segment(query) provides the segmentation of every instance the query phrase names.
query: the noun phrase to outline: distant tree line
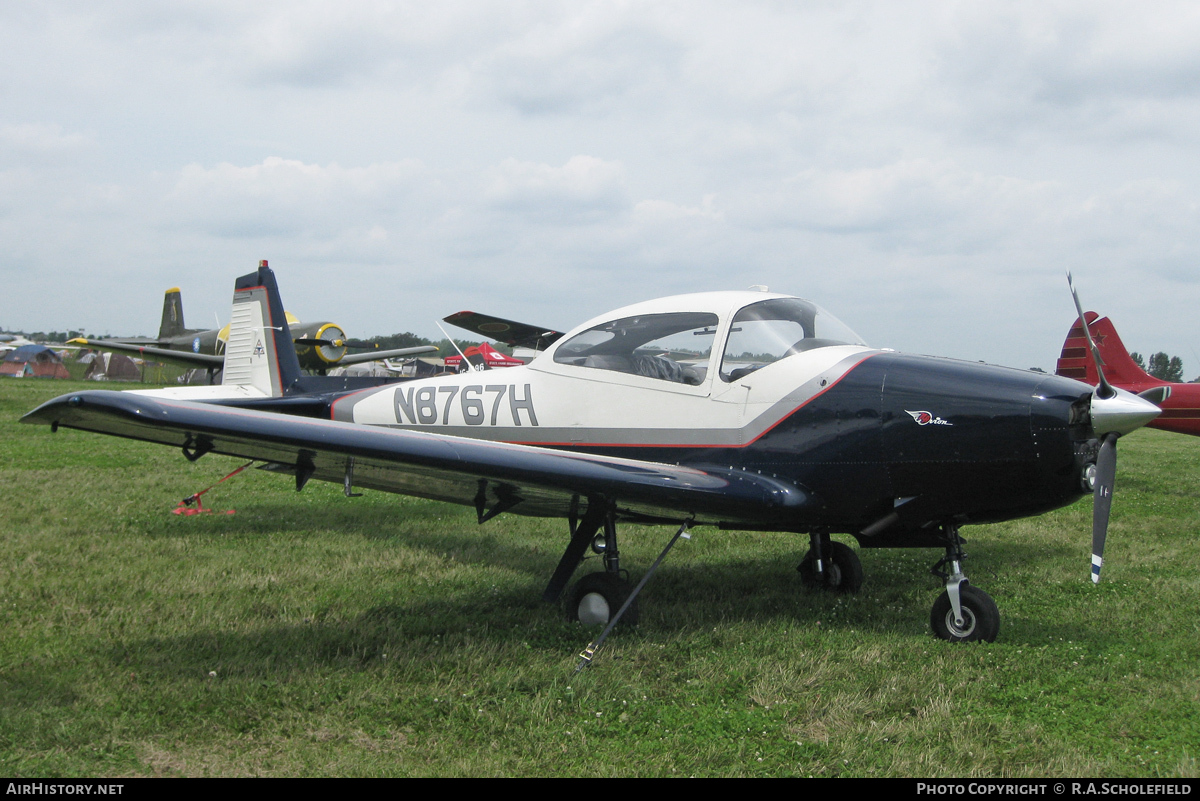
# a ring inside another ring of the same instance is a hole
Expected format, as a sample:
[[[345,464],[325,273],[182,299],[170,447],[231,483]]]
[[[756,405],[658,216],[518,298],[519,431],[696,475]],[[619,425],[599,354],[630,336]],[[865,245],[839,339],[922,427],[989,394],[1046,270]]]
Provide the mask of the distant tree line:
[[[1131,352],[1130,356],[1138,366],[1152,376],[1161,380],[1177,383],[1184,382],[1182,360],[1176,356],[1170,356],[1164,352],[1159,352],[1150,356],[1148,365],[1140,353]]]
[[[435,344],[428,339],[409,332],[405,332],[384,336],[376,336],[363,341],[371,343],[374,348],[381,349],[395,349]]]
[[[66,343],[69,339],[81,337],[85,335],[82,331],[70,330],[72,331],[64,332],[53,331],[48,333],[42,332],[37,332],[29,333],[14,331],[0,331],[0,333],[11,334],[22,336],[32,341],[37,342]]]

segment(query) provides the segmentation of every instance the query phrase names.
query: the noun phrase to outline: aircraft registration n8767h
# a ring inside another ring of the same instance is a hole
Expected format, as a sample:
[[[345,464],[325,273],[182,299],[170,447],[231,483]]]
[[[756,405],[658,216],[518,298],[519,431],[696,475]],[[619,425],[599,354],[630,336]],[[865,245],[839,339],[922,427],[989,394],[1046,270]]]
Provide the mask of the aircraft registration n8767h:
[[[1101,440],[1115,439],[1155,418],[1157,406],[1127,393],[1106,392],[1066,378],[981,364],[871,349],[831,314],[802,298],[756,291],[713,292],[648,301],[602,315],[565,334],[466,312],[448,318],[519,345],[535,343],[544,349],[524,366],[421,379],[355,392],[306,393],[273,275],[265,266],[235,283],[233,318],[243,330],[231,339],[224,374],[234,386],[127,392],[88,391],[64,395],[27,414],[23,420],[174,445],[193,461],[210,452],[263,461],[265,467],[294,475],[297,490],[312,478],[343,483],[347,496],[360,487],[472,505],[481,523],[503,513],[567,518],[569,536],[543,597],[557,601],[590,546],[603,555],[604,570],[583,577],[568,594],[568,613],[590,623],[608,622],[632,593],[618,553],[617,525],[630,522],[789,532],[806,535],[808,549],[798,569],[803,583],[836,591],[855,591],[863,579],[857,553],[830,534],[849,534],[863,547],[932,547],[945,553],[932,569],[946,584],[930,615],[935,634],[954,641],[994,640],[1001,618],[993,600],[965,580],[960,526],[1036,515],[1069,503],[1089,491],[1109,497],[1112,483],[1095,481]]]

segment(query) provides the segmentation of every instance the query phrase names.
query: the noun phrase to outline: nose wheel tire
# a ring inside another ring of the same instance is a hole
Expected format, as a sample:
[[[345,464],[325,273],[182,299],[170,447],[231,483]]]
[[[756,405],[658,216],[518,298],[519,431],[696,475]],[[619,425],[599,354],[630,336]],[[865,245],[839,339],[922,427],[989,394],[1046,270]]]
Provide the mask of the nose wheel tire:
[[[572,587],[567,599],[566,611],[569,620],[578,621],[589,627],[606,625],[617,613],[632,591],[631,585],[617,574],[604,572],[597,572],[585,576]],[[621,618],[620,625],[624,626],[636,624],[638,619],[638,608],[636,598]]]
[[[931,625],[936,636],[951,642],[993,642],[999,634],[1000,618],[998,607],[988,594],[964,582],[960,587],[960,599],[963,620],[961,625],[956,622],[948,593],[943,592],[934,603],[931,613]]]
[[[823,589],[835,592],[848,593],[856,593],[863,583],[863,572],[861,563],[855,552],[847,545],[835,541],[822,548],[825,552],[824,577],[819,577],[816,568],[815,559],[811,550],[807,553],[798,567],[802,584],[807,587]]]

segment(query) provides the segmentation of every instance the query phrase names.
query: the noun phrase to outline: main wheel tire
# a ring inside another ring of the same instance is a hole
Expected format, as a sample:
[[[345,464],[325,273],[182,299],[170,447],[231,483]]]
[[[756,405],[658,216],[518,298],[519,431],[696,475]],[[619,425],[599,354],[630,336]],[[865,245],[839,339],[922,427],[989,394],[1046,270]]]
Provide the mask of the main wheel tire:
[[[840,542],[830,542],[825,559],[824,580],[819,582],[814,556],[811,550],[804,557],[798,568],[802,583],[807,587],[819,588],[842,593],[853,593],[859,590],[863,581],[863,572],[861,562],[852,548]]]
[[[615,616],[631,593],[632,587],[617,575],[605,572],[598,572],[586,575],[572,587],[567,600],[567,615],[569,620],[578,621],[587,626],[605,626]],[[638,607],[636,598],[621,618],[620,625],[635,625],[638,620]]]
[[[962,584],[960,588],[960,600],[963,616],[963,623],[960,627],[955,620],[948,593],[944,591],[934,603],[931,613],[931,625],[936,636],[951,642],[993,642],[998,635],[1000,626],[1000,613],[994,600],[986,593],[968,584]]]

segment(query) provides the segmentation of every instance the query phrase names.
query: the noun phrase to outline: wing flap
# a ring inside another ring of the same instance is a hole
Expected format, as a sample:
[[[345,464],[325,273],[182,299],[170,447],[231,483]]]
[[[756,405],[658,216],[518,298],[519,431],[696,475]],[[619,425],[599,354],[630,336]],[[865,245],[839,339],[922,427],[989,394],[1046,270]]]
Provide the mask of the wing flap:
[[[85,430],[180,447],[193,454],[210,452],[273,463],[277,468],[309,478],[342,483],[349,468],[356,486],[474,506],[482,512],[499,504],[517,514],[565,517],[579,498],[601,498],[616,505],[622,516],[639,519],[673,519],[693,515],[698,523],[763,522],[776,516],[782,525],[810,503],[810,495],[801,488],[767,476],[710,466],[704,469],[300,417],[108,391],[88,391],[61,396],[26,414],[21,421]]]

